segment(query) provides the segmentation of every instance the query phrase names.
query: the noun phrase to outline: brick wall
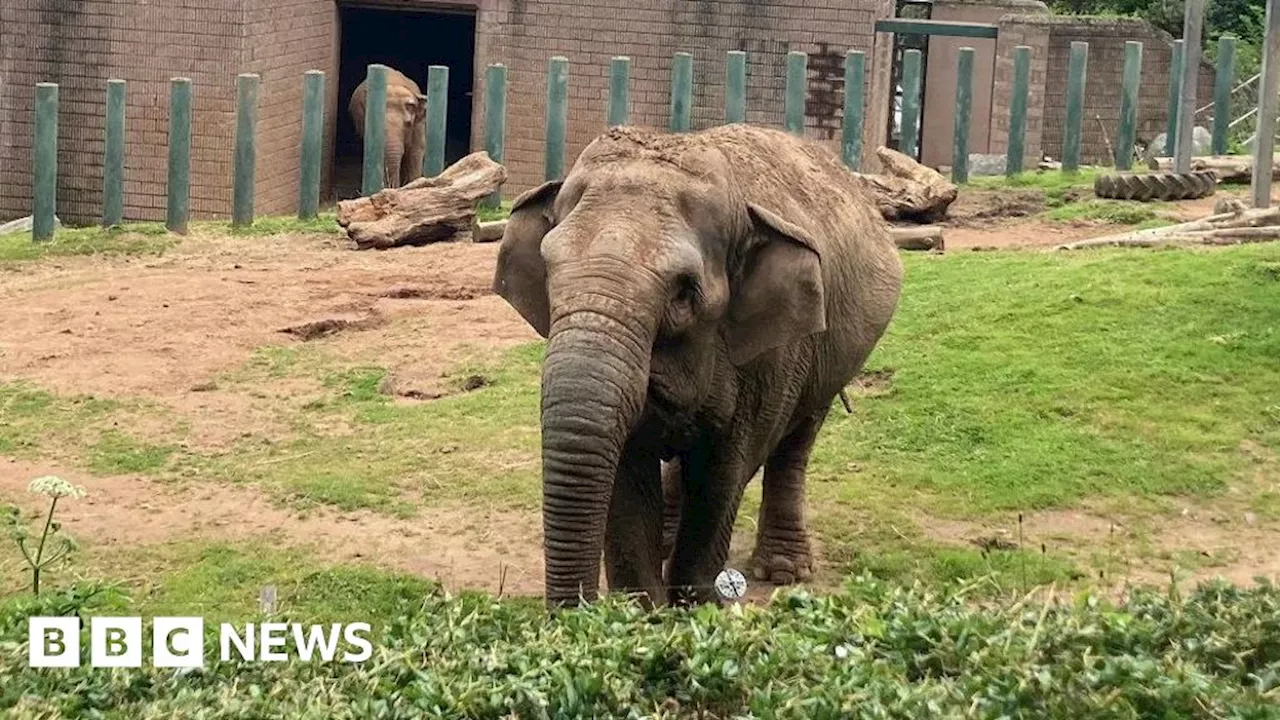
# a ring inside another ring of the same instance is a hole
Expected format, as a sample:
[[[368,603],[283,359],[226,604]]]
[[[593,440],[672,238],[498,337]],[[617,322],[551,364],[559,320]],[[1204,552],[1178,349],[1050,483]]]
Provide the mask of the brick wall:
[[[113,77],[127,80],[125,210],[128,219],[163,219],[165,204],[169,78],[180,75],[192,78],[194,89],[191,210],[197,218],[230,212],[230,169],[234,103],[233,79],[244,51],[241,0],[205,0],[199,3],[138,3],[109,0],[3,0],[0,4],[0,105],[3,109],[0,148],[0,219],[30,214],[34,91],[36,82],[55,82],[60,84],[58,215],[67,222],[92,222],[100,219],[106,80]]]
[[[495,0],[481,4],[478,19],[476,97],[481,99],[486,64],[500,62],[507,64],[509,85],[506,159],[511,174],[503,193],[509,197],[543,181],[543,168],[547,59],[557,53],[570,59],[568,166],[591,139],[604,130],[610,57],[624,54],[631,58],[630,123],[664,129],[668,122],[671,57],[680,51],[694,54],[694,89],[693,124],[696,130],[720,123],[723,117],[725,52],[738,49],[748,52],[748,123],[782,126],[786,52],[794,49],[809,53],[810,92],[806,105],[807,136],[825,141],[838,151],[843,99],[843,54],[850,48],[868,53],[866,156],[882,141],[887,99],[888,43],[877,43],[873,57],[873,22],[891,14],[891,3],[880,0],[696,0],[603,0],[587,3],[576,0]],[[476,102],[472,147],[483,147],[483,106]],[[886,76],[876,79],[872,64]]]
[[[1033,169],[1040,160],[1044,125],[1046,81],[1048,66],[1049,29],[1046,25],[1026,20],[1027,16],[1006,16],[1000,20],[996,52],[990,121],[991,129],[989,152],[995,154],[1006,153],[1008,148],[1009,118],[1014,72],[1014,49],[1023,44],[1031,48],[1031,57],[1023,165],[1024,169]]]

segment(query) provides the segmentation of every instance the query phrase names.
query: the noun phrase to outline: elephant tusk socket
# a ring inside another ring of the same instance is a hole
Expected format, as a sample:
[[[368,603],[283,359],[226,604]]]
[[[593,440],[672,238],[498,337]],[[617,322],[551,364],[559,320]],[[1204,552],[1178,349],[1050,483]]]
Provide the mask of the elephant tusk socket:
[[[850,414],[852,414],[853,410],[852,404],[847,394],[845,389],[842,388],[839,393],[839,396],[846,410]]]

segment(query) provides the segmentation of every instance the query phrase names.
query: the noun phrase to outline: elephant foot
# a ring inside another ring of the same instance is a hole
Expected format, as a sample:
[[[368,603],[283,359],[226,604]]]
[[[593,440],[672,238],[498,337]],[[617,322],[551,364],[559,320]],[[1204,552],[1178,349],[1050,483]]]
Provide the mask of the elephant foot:
[[[802,535],[797,539],[762,539],[758,541],[751,561],[754,578],[776,585],[788,585],[808,580],[813,574],[813,559],[807,537]]]

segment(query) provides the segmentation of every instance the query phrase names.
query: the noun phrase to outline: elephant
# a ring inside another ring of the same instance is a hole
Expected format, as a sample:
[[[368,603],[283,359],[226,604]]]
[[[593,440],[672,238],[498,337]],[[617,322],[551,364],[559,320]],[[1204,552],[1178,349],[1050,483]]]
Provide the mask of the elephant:
[[[779,585],[807,579],[814,565],[804,512],[804,483],[810,453],[834,399],[852,381],[886,331],[898,304],[904,270],[886,224],[860,179],[824,147],[778,130],[735,124],[676,135],[626,126],[610,129],[587,145],[563,180],[546,182],[516,196],[498,253],[492,289],[547,341],[541,375],[541,452],[546,603],[553,609],[598,600],[601,555],[609,589],[634,594],[646,605],[718,602],[713,583],[727,563],[731,534],[744,488],[763,466],[762,496],[752,573]]]
[[[415,82],[397,70],[388,67],[384,161],[384,187],[397,188],[421,176],[426,147],[425,130],[426,105],[427,99]],[[358,85],[350,99],[349,110],[359,137],[363,140],[365,128],[365,115],[367,91],[367,79]]]

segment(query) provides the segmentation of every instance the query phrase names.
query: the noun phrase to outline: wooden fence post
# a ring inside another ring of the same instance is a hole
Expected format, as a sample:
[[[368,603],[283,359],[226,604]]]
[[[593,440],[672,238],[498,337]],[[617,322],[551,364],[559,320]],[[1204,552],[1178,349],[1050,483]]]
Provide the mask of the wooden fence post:
[[[805,105],[807,86],[807,63],[808,57],[806,53],[792,50],[787,55],[787,70],[785,83],[784,112],[786,130],[794,135],[804,136]]]
[[[1254,207],[1269,208],[1271,188],[1277,113],[1280,102],[1280,0],[1268,0],[1266,14],[1266,26],[1263,64],[1259,87],[1260,95],[1258,113],[1257,133],[1255,138],[1252,186]]]
[[[168,150],[167,199],[166,226],[169,231],[178,234],[188,233],[190,198],[190,161],[192,105],[193,93],[192,80],[180,77],[171,79]]]
[[[952,181],[958,184],[968,183],[968,143],[970,130],[972,99],[973,70],[975,51],[972,47],[963,47],[959,49],[957,71],[957,84],[953,125],[953,140]]]
[[[1201,39],[1203,20],[1206,2],[1202,0],[1185,0],[1183,64],[1179,119],[1174,169],[1179,173],[1187,173],[1191,171],[1195,118],[1201,49]]]
[[[725,120],[727,124],[746,123],[747,54],[742,51],[728,51],[726,61],[725,108]]]
[[[548,181],[560,179],[563,174],[565,159],[565,148],[568,114],[568,80],[569,62],[566,57],[557,56],[550,59],[548,69],[547,107],[546,114],[544,178]]]
[[[440,65],[431,65],[428,69],[426,140],[423,174],[428,177],[434,177],[444,170],[446,158],[449,67]]]
[[[1117,170],[1126,171],[1131,169],[1136,138],[1136,128],[1143,48],[1143,43],[1128,40],[1125,44],[1120,111],[1116,142],[1114,163]]]
[[[856,171],[860,169],[862,160],[865,104],[865,53],[858,51],[847,51],[845,58],[844,91],[844,109],[842,133],[842,158],[845,165]]]
[[[388,67],[380,64],[372,64],[367,67],[364,125],[362,196],[373,195],[384,188],[386,173],[384,157],[385,149],[385,122]]]
[[[629,80],[630,58],[625,56],[617,56],[611,59],[610,73],[609,102],[607,113],[607,123],[610,128],[629,124]]]
[[[1016,46],[1014,52],[1014,73],[1010,106],[1010,126],[1008,140],[1006,163],[1006,176],[1011,177],[1021,173],[1023,169],[1028,106],[1031,50],[1030,46]]]
[[[499,164],[504,164],[505,152],[507,85],[507,67],[499,62],[487,67],[485,94],[486,116],[485,147],[490,159]],[[497,189],[481,202],[483,206],[493,210],[501,205],[501,189]]]
[[[107,86],[106,125],[104,159],[102,226],[106,229],[123,223],[124,205],[124,155],[126,91],[126,81],[119,79],[109,79]]]
[[[921,51],[910,48],[903,53],[902,76],[903,89],[900,146],[901,152],[915,160],[918,153],[919,118],[921,107]]]
[[[1180,102],[1179,102],[1182,85],[1182,73],[1184,65],[1184,40],[1178,39],[1173,42],[1171,58],[1167,105],[1166,139],[1163,151],[1166,156],[1173,157],[1176,151],[1178,120]]]
[[[33,154],[33,218],[32,233],[33,241],[46,241],[53,237],[55,230],[57,183],[59,86],[55,83],[42,82],[36,84],[35,115],[35,132]]]
[[[325,72],[317,70],[309,70],[304,75],[303,104],[303,122],[300,165],[298,216],[300,220],[310,220],[318,215],[321,177],[321,171],[323,140]]]
[[[1236,44],[1237,39],[1229,34],[1219,37],[1214,99],[1212,143],[1212,154],[1217,155],[1225,155],[1228,150],[1228,135],[1230,120],[1231,92],[1234,79],[1234,68]]]
[[[1066,123],[1064,130],[1064,140],[1062,166],[1064,172],[1073,173],[1078,170],[1081,156],[1081,140],[1084,92],[1086,84],[1087,70],[1088,42],[1073,41],[1071,45],[1068,74]]]
[[[693,70],[693,55],[684,51],[675,54],[672,65],[671,75],[669,131],[674,132],[688,132],[691,128],[691,117]]]
[[[234,136],[233,197],[232,228],[252,225],[254,217],[254,202],[256,167],[256,132],[259,76],[255,74],[240,74],[236,81],[237,98],[236,111],[236,124]]]

